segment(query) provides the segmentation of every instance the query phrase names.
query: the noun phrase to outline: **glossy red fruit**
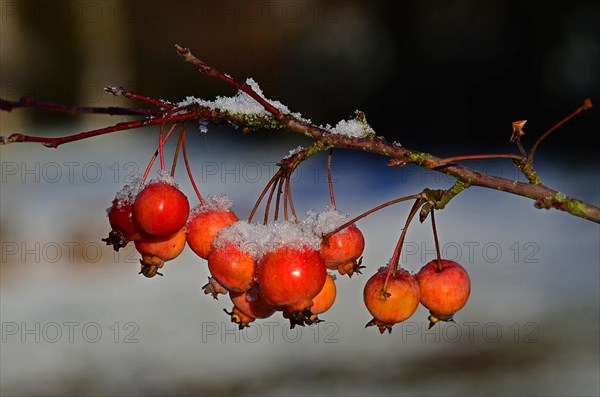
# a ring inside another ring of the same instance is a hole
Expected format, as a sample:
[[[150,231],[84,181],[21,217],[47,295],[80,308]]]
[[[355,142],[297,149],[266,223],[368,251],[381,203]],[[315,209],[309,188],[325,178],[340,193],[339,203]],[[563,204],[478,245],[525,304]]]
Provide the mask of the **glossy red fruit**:
[[[160,181],[148,184],[138,195],[133,206],[133,216],[135,221],[144,232],[151,235],[162,236],[166,236],[174,234],[185,226],[189,213],[189,203],[187,197],[175,186],[166,182]]]
[[[256,269],[256,262],[251,254],[240,249],[239,245],[229,242],[225,242],[217,247],[213,247],[208,256],[208,265],[210,273],[222,286],[230,291],[237,292],[242,292],[248,290],[254,282],[254,278]]]
[[[108,245],[112,245],[116,252],[121,248],[126,246],[129,241],[141,240],[143,232],[135,222],[133,218],[133,203],[129,200],[120,200],[116,197],[108,211],[108,217],[111,228],[108,238],[102,239]]]
[[[458,263],[450,260],[441,260],[442,270],[439,272],[437,259],[429,262],[417,273],[416,278],[418,282],[421,294],[421,304],[430,311],[430,328],[439,321],[452,321],[453,315],[465,305],[469,297],[471,285],[469,276],[465,269]]]
[[[270,317],[275,312],[274,308],[268,305],[261,297],[258,293],[256,286],[246,291],[238,293],[232,291],[230,294],[231,301],[234,303],[234,307],[231,313],[231,321],[237,323],[239,326],[241,330],[256,319],[262,319]]]
[[[327,274],[325,265],[318,251],[305,247],[295,247],[283,246],[265,254],[260,261],[257,268],[257,281],[259,286],[260,294],[266,303],[273,306],[284,307],[290,312],[303,312],[314,304],[312,299],[320,292],[325,283]]]
[[[199,212],[192,216],[187,225],[187,243],[194,252],[203,259],[207,259],[211,250],[214,238],[220,230],[238,221],[238,217],[231,210],[209,210]]]
[[[417,309],[420,299],[420,293],[418,284],[414,276],[404,269],[400,268],[396,270],[395,276],[391,276],[386,290],[384,291],[385,282],[387,274],[387,267],[381,267],[367,282],[364,288],[363,298],[366,306],[373,318],[366,326],[377,326],[381,334],[386,330],[391,333],[392,326],[409,318]]]
[[[324,261],[328,269],[335,270],[342,264],[355,261],[362,255],[365,243],[363,234],[356,226],[351,225],[336,234],[321,242],[320,251]]]

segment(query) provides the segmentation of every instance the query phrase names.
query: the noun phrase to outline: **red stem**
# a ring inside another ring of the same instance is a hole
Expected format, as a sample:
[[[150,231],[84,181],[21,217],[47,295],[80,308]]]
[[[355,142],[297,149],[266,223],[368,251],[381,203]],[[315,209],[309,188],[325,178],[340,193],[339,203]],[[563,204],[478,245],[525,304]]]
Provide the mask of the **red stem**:
[[[129,91],[122,87],[106,87],[104,90],[116,96],[121,96],[151,104],[163,108],[168,109],[172,109],[176,107],[176,105],[166,102],[167,101],[158,100],[148,97]]]
[[[253,90],[247,83],[240,83],[228,76],[208,65],[194,56],[188,48],[176,44],[175,47],[177,52],[184,60],[193,64],[203,73],[210,76],[215,77],[241,90],[253,98],[278,120],[282,122],[285,118],[285,115],[273,106],[267,101]]]
[[[331,163],[333,151],[333,147],[329,152],[328,156],[327,167],[327,172],[329,189],[331,204],[334,211],[336,207],[333,189],[331,170]]]
[[[184,163],[191,183],[194,190],[200,202],[201,206],[205,206],[205,201],[201,195],[193,177],[193,175],[189,163],[188,159],[187,152],[184,127],[182,126],[181,136],[182,138],[182,150],[184,159]]]
[[[437,167],[438,167],[454,162],[464,160],[486,159],[501,158],[509,158],[522,161],[526,159],[522,156],[514,154],[479,154],[477,155],[467,155],[457,156],[446,158],[441,159],[437,161]]]
[[[47,137],[39,137],[16,133],[9,136],[8,138],[0,140],[0,144],[4,144],[16,142],[37,142],[42,144],[47,147],[57,148],[60,145],[71,142],[89,138],[114,132],[138,128],[147,126],[160,124],[166,121],[174,122],[183,120],[194,119],[198,117],[197,113],[191,112],[190,113],[180,114],[166,117],[150,118],[142,120],[127,122],[122,122],[115,125],[81,133],[60,137],[53,138]]]
[[[321,238],[327,239],[333,235],[344,229],[359,220],[371,214],[372,213],[391,205],[401,202],[413,199],[421,199],[424,197],[423,193],[407,196],[391,200],[387,202],[377,206],[361,214],[347,222],[330,232],[326,234]]]
[[[16,108],[29,107],[61,112],[75,114],[91,114],[126,115],[159,116],[164,112],[160,110],[137,109],[133,109],[117,107],[83,107],[66,105],[43,101],[28,97],[22,97],[17,101],[9,101],[4,99],[0,99],[0,110],[9,111],[9,112]]]
[[[395,249],[389,264],[385,282],[382,290],[385,295],[387,292],[387,288],[391,275],[395,275],[399,262],[401,251],[409,225],[421,206],[427,201],[424,199],[420,198],[415,201],[412,207]]]
[[[252,210],[248,219],[248,223],[251,223],[253,217],[266,193],[271,185],[275,182],[276,178],[281,171],[280,169],[269,181],[259,196]]]
[[[592,107],[592,102],[588,97],[582,105],[573,112],[567,116],[557,123],[538,138],[535,142],[530,151],[528,158],[528,162],[533,162],[533,158],[538,147],[541,142],[551,133],[557,129],[565,123],[583,111],[588,109]]]

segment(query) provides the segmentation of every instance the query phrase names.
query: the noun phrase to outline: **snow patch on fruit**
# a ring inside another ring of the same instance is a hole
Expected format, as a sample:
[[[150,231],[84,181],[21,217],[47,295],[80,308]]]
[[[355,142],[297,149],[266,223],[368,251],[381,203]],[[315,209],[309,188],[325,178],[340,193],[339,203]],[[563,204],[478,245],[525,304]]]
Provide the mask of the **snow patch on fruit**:
[[[246,221],[238,221],[229,226],[222,229],[217,235],[213,241],[213,247],[218,249],[223,247],[228,243],[232,244],[240,249],[240,251],[248,253],[255,259],[259,257],[259,253],[262,251],[260,248],[266,235],[264,226],[259,224],[251,224]]]
[[[133,204],[137,196],[144,187],[145,185],[141,183],[143,177],[136,175],[131,183],[124,185],[120,191],[115,195],[116,204],[115,208],[121,208],[125,205],[129,204]],[[112,206],[106,209],[107,213],[111,210]]]
[[[332,231],[341,226],[350,219],[349,214],[339,211],[329,206],[322,211],[318,212],[310,209],[306,214],[301,224],[303,229],[311,232],[316,236],[320,237]]]
[[[289,248],[297,250],[302,250],[308,248],[314,250],[318,250],[320,246],[320,239],[312,233],[308,232],[299,225],[293,222],[287,221],[275,221],[275,222],[268,224],[266,228],[268,240],[263,246],[262,255],[268,252],[281,248]]]
[[[218,194],[214,195],[208,195],[204,200],[204,205],[200,204],[194,207],[190,213],[190,220],[197,214],[211,211],[228,211],[232,208],[233,204],[232,200],[225,194]]]
[[[164,170],[159,170],[157,173],[157,178],[150,181],[149,184],[160,183],[165,183],[170,185],[176,188],[179,188],[178,184],[173,176],[171,176],[170,171]]]

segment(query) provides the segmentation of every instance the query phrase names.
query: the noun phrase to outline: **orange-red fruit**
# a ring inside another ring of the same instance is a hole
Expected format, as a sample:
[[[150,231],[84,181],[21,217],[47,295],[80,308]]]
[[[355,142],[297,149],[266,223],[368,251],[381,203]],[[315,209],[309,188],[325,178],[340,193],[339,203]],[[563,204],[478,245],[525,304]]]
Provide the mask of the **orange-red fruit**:
[[[438,270],[438,259],[429,262],[417,273],[416,278],[418,282],[421,294],[421,304],[427,308],[431,312],[430,321],[430,327],[440,320],[447,321],[452,320],[453,315],[465,305],[470,294],[470,279],[465,269],[459,263],[449,260],[441,260],[442,270]]]
[[[141,240],[135,241],[135,247],[142,256],[155,256],[165,261],[171,260],[177,257],[182,252],[186,242],[185,231],[181,228],[179,231],[171,236],[161,237],[163,236],[146,236]]]
[[[266,304],[259,295],[255,287],[251,289],[240,293],[231,292],[230,297],[234,305],[231,313],[227,312],[231,317],[231,321],[238,324],[241,330],[256,319],[262,319],[271,316],[275,311],[272,307]]]
[[[211,250],[214,238],[220,230],[238,221],[238,217],[232,211],[214,210],[207,211],[198,213],[190,219],[187,225],[187,243],[194,252],[203,259],[207,259]]]
[[[269,317],[276,311],[264,301],[255,288],[239,293],[231,292],[230,295],[231,300],[237,308],[250,317],[258,319],[263,319]]]
[[[116,197],[112,203],[111,207],[108,211],[108,217],[111,228],[108,238],[102,239],[108,245],[112,245],[116,252],[121,248],[126,246],[131,241],[135,241],[142,238],[142,231],[135,222],[132,215],[133,205],[130,201],[126,201],[120,202]]]
[[[313,299],[313,306],[309,307],[312,314],[320,314],[330,309],[334,302],[336,297],[336,286],[333,277],[327,273],[325,284],[319,293]]]
[[[142,233],[140,229],[133,219],[133,204],[128,201],[120,203],[116,197],[108,213],[109,222],[113,230],[119,230],[127,240],[132,241],[138,240],[142,238]]]
[[[231,291],[236,292],[240,292],[248,290],[254,282],[254,278],[256,267],[256,262],[252,255],[240,249],[238,245],[230,242],[226,242],[218,247],[213,247],[208,256],[208,266],[211,274],[222,286]]]
[[[261,296],[267,304],[279,307],[285,307],[289,312],[303,311],[313,305],[312,299],[321,291],[325,283],[327,274],[325,265],[318,251],[313,250],[306,247],[300,248],[294,248],[285,246],[266,253],[260,261],[257,268],[257,279]]]
[[[133,206],[133,215],[135,220],[139,226],[145,233],[158,236],[166,236],[171,235],[184,227],[189,215],[189,203],[187,198],[177,187],[165,182],[158,181],[151,183],[144,188],[138,195]]]
[[[383,267],[368,280],[364,288],[363,299],[368,310],[374,318],[367,326],[377,325],[382,334],[386,329],[390,332],[393,325],[409,318],[417,309],[420,299],[419,286],[414,276],[404,269],[400,268],[396,270],[395,276],[391,276],[388,283],[386,292],[383,290],[387,274],[387,268]]]
[[[365,243],[363,234],[356,226],[351,225],[332,236],[328,240],[321,243],[320,249],[321,255],[327,267],[332,270],[336,270],[338,266],[344,263],[357,260],[362,255]]]

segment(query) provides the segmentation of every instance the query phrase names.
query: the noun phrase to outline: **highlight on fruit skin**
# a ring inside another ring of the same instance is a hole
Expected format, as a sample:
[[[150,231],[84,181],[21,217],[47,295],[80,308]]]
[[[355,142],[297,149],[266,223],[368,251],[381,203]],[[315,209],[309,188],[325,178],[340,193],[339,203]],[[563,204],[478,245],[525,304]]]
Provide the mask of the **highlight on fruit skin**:
[[[470,279],[468,273],[459,263],[449,260],[442,259],[439,263],[437,259],[429,262],[421,268],[416,277],[421,294],[421,304],[430,311],[429,322],[429,329],[440,321],[453,321],[454,314],[464,307],[469,298],[471,287]],[[442,269],[440,272],[440,263]]]
[[[188,218],[190,208],[187,196],[174,185],[160,180],[151,182],[138,194],[133,205],[133,217],[136,223],[144,233],[157,236],[164,236],[171,235],[184,227]]]
[[[418,284],[414,276],[406,270],[402,268],[398,268],[395,273],[390,276],[386,289],[385,283],[387,277],[388,267],[381,267],[367,282],[364,288],[363,296],[365,305],[367,309],[374,318],[366,324],[365,328],[371,326],[377,326],[381,334],[387,330],[390,334],[394,324],[404,321],[410,317],[416,310],[420,301],[420,293]]]

